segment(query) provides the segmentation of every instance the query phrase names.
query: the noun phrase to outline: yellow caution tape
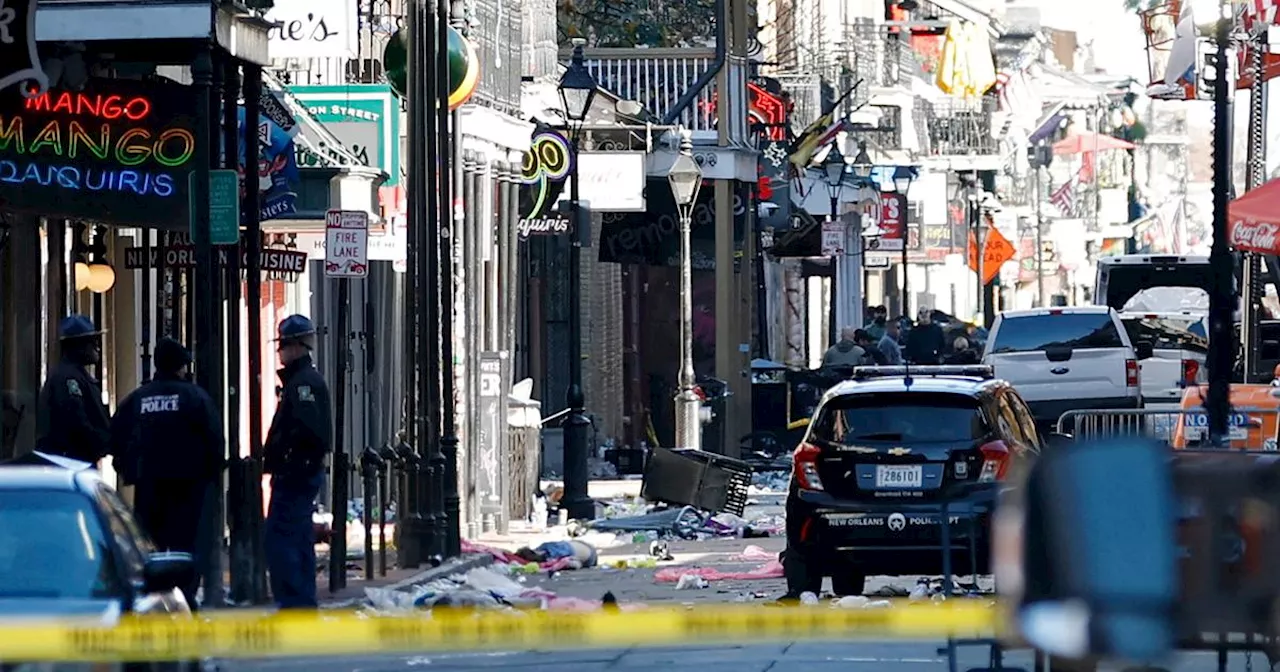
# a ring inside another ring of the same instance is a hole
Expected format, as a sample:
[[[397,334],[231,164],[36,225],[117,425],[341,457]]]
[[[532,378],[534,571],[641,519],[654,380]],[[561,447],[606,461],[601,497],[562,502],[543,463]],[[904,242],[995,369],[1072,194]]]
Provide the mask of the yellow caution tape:
[[[0,662],[53,661],[80,662],[192,660],[203,658],[247,658],[364,653],[403,653],[436,650],[542,650],[748,641],[946,636],[950,634],[988,634],[997,629],[997,610],[984,604],[952,604],[905,605],[879,609],[845,609],[822,607],[769,608],[760,606],[680,610],[646,609],[636,611],[575,613],[538,611],[504,612],[437,611],[400,616],[374,616],[350,612],[289,613],[229,612],[187,620],[163,616],[126,617],[114,626],[82,621],[0,624]]]

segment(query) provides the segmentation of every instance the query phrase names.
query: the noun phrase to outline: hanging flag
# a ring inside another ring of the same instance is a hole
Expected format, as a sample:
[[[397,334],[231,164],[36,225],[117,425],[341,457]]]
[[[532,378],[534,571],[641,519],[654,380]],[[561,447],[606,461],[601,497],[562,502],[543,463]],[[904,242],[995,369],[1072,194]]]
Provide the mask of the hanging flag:
[[[1071,216],[1075,211],[1075,195],[1072,181],[1066,181],[1050,195],[1050,202],[1059,209],[1064,216]]]
[[[818,150],[835,139],[838,134],[845,129],[847,122],[844,118],[837,119],[835,111],[846,98],[860,85],[860,81],[839,97],[822,116],[807,126],[791,144],[788,150],[788,160],[796,171],[802,171],[809,166]]]

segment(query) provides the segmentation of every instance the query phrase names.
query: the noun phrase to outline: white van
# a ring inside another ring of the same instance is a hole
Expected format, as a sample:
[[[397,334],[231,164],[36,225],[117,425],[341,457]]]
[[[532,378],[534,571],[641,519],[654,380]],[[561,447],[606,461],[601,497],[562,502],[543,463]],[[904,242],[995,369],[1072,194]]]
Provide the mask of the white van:
[[[996,376],[1012,383],[1027,403],[1038,425],[1054,424],[1066,411],[1082,409],[1137,409],[1142,407],[1140,360],[1152,357],[1152,345],[1144,342],[1137,352],[1116,311],[1106,306],[1087,306],[1008,311],[997,316],[985,347],[982,363],[993,367]]]

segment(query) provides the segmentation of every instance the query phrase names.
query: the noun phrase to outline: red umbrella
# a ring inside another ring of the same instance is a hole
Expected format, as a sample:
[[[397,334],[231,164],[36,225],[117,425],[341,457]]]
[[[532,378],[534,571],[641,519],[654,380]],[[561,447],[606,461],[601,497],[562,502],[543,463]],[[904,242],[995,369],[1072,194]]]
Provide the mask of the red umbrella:
[[[1230,203],[1228,216],[1229,220],[1228,232],[1230,244],[1240,250],[1272,255],[1280,254],[1280,179],[1276,179],[1246,193]]]
[[[1054,154],[1078,154],[1117,149],[1134,149],[1135,145],[1127,141],[1107,135],[1091,132],[1085,132],[1067,138],[1057,142],[1053,145]]]

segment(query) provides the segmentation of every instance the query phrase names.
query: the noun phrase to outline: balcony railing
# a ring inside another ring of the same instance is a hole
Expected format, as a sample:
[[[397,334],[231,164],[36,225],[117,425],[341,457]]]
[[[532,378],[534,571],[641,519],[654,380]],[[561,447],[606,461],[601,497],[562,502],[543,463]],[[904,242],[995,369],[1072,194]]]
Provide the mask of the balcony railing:
[[[992,116],[996,106],[994,98],[985,97],[974,101],[959,99],[929,103],[921,101],[928,141],[927,153],[932,156],[958,156],[991,155],[998,153],[999,142],[993,136]]]
[[[840,49],[840,57],[854,75],[854,81],[862,80],[866,89],[859,91],[858,99],[865,100],[871,87],[886,87],[909,85],[913,77],[925,75],[922,61],[907,41],[903,40],[901,34],[892,31],[891,27],[875,24],[865,20],[858,20],[845,26],[843,42]]]
[[[654,48],[644,49],[599,48],[586,50],[587,65],[600,87],[623,99],[636,101],[660,118],[664,117],[681,97],[713,63],[714,50],[701,48]],[[698,94],[693,103],[681,113],[678,123],[692,130],[714,130],[716,119],[714,110],[715,86],[713,82]],[[572,53],[562,50],[561,59],[566,62]]]

